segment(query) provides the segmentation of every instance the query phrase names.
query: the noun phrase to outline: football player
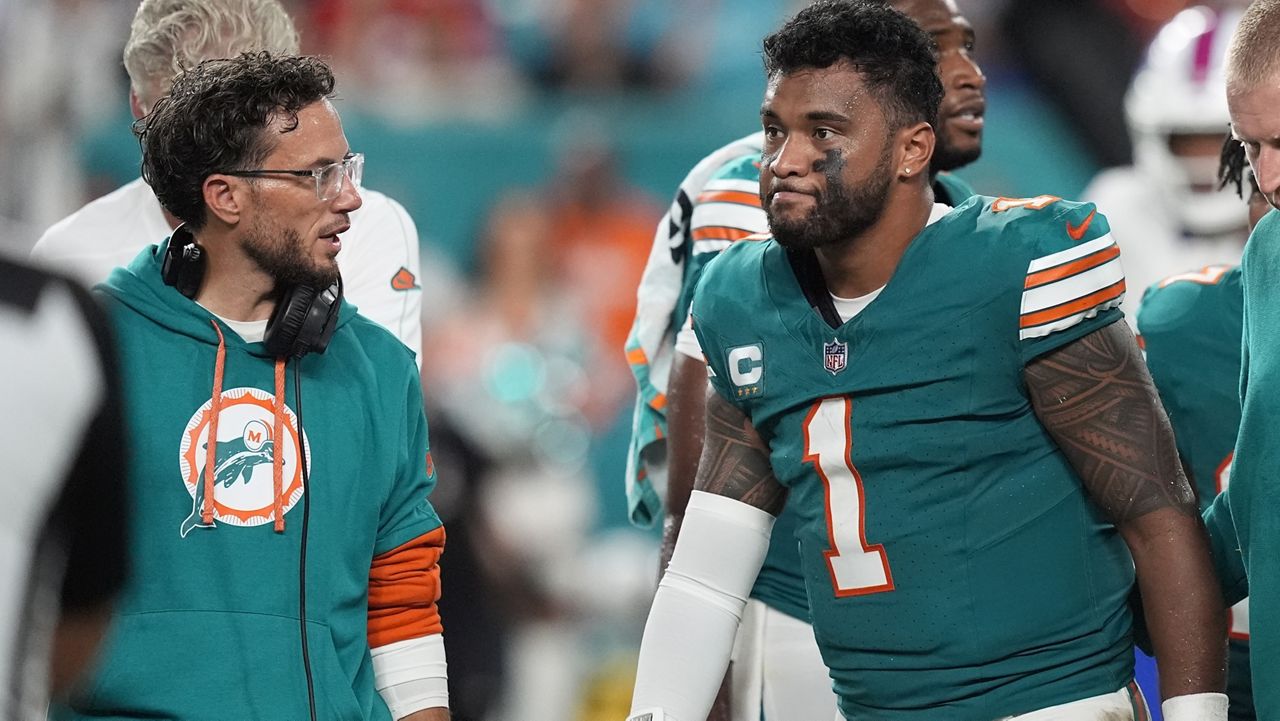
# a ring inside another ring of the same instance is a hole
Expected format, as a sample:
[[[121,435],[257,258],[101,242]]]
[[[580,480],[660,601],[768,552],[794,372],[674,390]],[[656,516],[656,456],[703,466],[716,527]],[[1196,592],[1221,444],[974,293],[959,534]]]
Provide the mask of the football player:
[[[693,292],[704,266],[731,243],[768,230],[759,195],[761,132],[724,146],[697,165],[681,185],[668,216],[659,225],[654,257],[640,294],[640,308],[628,353],[641,390],[633,436],[632,466],[643,478],[630,477],[632,519],[648,521],[664,511],[663,566],[671,555],[693,484],[705,426],[706,364],[688,325],[672,338],[672,333],[686,323]],[[734,721],[826,718],[834,714],[834,698],[809,625],[809,612],[794,538],[795,514],[786,510],[778,517],[769,551],[746,608],[731,673],[731,701],[720,699],[717,713],[731,709]],[[971,163],[980,156],[985,110],[985,79],[973,56],[975,32],[951,0],[900,0],[891,3],[922,26],[933,40],[944,89],[938,147],[929,166],[936,199],[953,207],[975,193],[963,180],[947,172]],[[664,509],[644,478],[653,472],[639,452],[650,456],[665,442],[669,461]],[[644,302],[655,292],[654,277],[664,275],[681,278],[675,305]],[[641,340],[647,330],[661,344],[653,354],[644,353]],[[670,372],[665,395],[655,388],[658,372]],[[679,265],[671,266],[669,256],[679,257]],[[673,360],[669,350],[673,341],[677,352]]]
[[[728,658],[739,616],[765,555],[775,515],[791,504],[815,633],[846,719],[1144,718],[1143,700],[1134,687],[1128,597],[1136,569],[1162,670],[1168,719],[1225,719],[1221,605],[1193,493],[1178,464],[1168,424],[1127,326],[1116,323],[1125,282],[1106,220],[1093,207],[1048,196],[1017,200],[976,197],[954,209],[934,202],[929,174],[941,90],[928,37],[905,16],[878,3],[819,0],[764,41],[767,77],[760,190],[773,238],[732,244],[706,269],[693,301],[693,327],[711,373],[705,448],[677,547],[649,614],[633,702],[633,718],[703,719]]]

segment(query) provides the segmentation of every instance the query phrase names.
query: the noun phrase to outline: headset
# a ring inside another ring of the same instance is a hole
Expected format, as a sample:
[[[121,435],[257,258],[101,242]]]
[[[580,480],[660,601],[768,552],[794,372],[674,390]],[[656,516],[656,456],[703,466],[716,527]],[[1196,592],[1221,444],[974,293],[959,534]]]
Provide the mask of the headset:
[[[290,286],[283,291],[268,321],[263,341],[269,353],[278,358],[298,359],[310,352],[323,353],[334,332],[343,297],[343,284],[340,276],[333,284],[323,290],[303,285]],[[162,260],[161,273],[164,282],[189,298],[194,298],[204,277],[206,266],[204,250],[195,242],[194,237],[185,224],[174,230]]]
[[[343,286],[340,275],[333,284],[321,290],[305,285],[289,286],[284,290],[267,322],[263,342],[271,356],[296,361],[311,351],[323,354],[336,328],[343,297]],[[175,288],[186,297],[195,298],[206,271],[204,252],[184,223],[174,230],[162,260],[161,273],[164,283]],[[304,487],[302,524],[299,559],[299,613],[300,639],[311,721],[317,720],[314,685],[307,642],[306,585],[307,540],[309,533],[310,502],[313,491],[310,481],[305,443],[299,445]],[[299,429],[303,424],[302,398],[298,365],[294,362],[294,391]]]

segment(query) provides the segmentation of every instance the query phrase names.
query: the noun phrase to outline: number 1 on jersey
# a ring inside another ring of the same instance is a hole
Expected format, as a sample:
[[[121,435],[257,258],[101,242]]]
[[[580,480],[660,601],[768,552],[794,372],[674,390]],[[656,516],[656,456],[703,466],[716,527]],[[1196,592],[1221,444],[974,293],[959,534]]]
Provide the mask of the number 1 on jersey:
[[[863,595],[894,590],[894,586],[886,553],[882,545],[868,545],[865,533],[865,496],[861,477],[852,463],[851,399],[847,397],[827,397],[815,403],[804,420],[804,463],[811,463],[823,483],[829,548],[825,553],[835,595],[839,597]]]

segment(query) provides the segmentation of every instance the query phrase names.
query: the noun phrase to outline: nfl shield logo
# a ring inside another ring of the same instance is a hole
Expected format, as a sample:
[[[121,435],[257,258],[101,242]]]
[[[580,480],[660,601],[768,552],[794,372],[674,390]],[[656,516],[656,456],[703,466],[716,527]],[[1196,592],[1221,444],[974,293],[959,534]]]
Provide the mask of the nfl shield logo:
[[[845,369],[847,362],[847,343],[834,340],[829,343],[824,343],[823,347],[824,351],[824,368],[834,375]]]

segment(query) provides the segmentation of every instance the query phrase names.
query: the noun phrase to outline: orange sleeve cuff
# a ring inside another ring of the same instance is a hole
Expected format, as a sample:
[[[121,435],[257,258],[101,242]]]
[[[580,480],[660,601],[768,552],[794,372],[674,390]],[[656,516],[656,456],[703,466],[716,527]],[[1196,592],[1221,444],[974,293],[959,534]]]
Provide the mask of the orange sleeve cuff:
[[[370,568],[367,635],[370,647],[375,648],[404,640],[442,633],[443,627],[436,603],[441,594],[439,564],[445,543],[445,531],[443,527],[438,528],[374,558]]]

